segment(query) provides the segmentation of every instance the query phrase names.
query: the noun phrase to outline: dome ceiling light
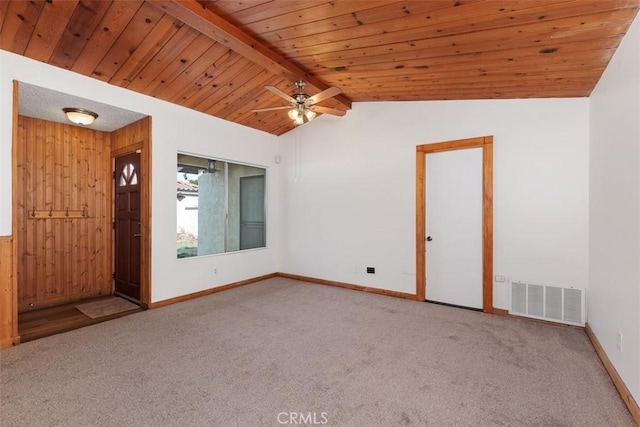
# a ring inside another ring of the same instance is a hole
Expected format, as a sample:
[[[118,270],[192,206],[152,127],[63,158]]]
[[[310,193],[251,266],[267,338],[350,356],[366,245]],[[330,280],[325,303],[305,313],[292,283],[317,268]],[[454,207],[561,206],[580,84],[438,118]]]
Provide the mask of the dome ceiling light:
[[[86,126],[90,125],[98,118],[98,114],[94,112],[87,110],[79,108],[63,108],[63,111],[71,122],[81,125]]]

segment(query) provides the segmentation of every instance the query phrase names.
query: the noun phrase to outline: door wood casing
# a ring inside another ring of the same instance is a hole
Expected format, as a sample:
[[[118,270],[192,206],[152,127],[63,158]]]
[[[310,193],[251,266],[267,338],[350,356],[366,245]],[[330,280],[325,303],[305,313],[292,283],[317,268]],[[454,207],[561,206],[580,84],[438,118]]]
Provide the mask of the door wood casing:
[[[151,206],[151,191],[152,169],[151,163],[152,147],[151,129],[152,125],[151,117],[146,117],[111,133],[112,141],[112,149],[111,156],[114,163],[116,158],[132,153],[140,152],[140,196],[141,200],[140,213],[141,220],[140,229],[140,244],[141,248],[140,267],[140,305],[144,308],[148,308],[151,302],[151,243],[151,223],[152,219]],[[115,209],[112,213],[112,218],[115,218]],[[116,207],[112,205],[112,210]]]
[[[416,147],[416,295],[418,300],[424,301],[426,293],[426,261],[425,244],[426,232],[425,228],[426,210],[425,197],[426,181],[426,163],[425,158],[427,154],[431,153],[480,147],[483,149],[483,189],[482,212],[483,286],[483,312],[493,313],[493,177],[493,135],[475,138],[449,141],[437,143],[420,145]]]

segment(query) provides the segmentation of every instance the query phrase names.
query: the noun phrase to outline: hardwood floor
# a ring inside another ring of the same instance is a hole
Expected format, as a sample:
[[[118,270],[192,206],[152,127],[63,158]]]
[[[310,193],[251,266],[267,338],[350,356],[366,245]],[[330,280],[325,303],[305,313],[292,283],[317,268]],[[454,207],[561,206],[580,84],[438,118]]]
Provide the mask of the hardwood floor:
[[[18,326],[21,344],[22,343],[68,331],[99,323],[142,311],[142,308],[93,319],[80,312],[74,305],[81,303],[100,300],[114,297],[105,295],[104,297],[94,298],[41,309],[22,313],[18,315]]]

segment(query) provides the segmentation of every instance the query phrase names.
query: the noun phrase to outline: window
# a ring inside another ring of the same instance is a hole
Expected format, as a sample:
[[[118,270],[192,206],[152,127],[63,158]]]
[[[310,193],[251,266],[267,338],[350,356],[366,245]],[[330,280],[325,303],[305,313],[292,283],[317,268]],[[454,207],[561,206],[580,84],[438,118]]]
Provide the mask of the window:
[[[122,168],[119,180],[119,186],[122,187],[129,185],[135,185],[138,183],[137,174],[135,167],[132,163],[128,163]]]
[[[177,257],[182,258],[266,247],[265,194],[266,172],[264,168],[234,163],[179,153],[177,157],[177,185],[176,190],[177,212]]]

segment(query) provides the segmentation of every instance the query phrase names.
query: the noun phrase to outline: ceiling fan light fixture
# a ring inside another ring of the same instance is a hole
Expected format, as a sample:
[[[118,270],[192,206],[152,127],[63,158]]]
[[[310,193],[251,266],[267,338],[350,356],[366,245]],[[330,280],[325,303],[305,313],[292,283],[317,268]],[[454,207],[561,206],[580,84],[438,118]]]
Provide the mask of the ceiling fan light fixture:
[[[299,79],[296,83],[297,93],[290,95],[286,93],[274,86],[265,86],[266,89],[289,102],[290,106],[284,106],[256,109],[251,111],[255,113],[279,110],[287,110],[287,114],[296,126],[306,123],[314,119],[318,113],[325,114],[330,114],[342,116],[346,113],[344,111],[326,107],[314,106],[318,103],[342,93],[341,89],[336,87],[330,87],[312,96],[304,93],[305,82]]]
[[[293,121],[295,125],[300,125],[308,122],[312,120],[316,117],[316,112],[301,106],[290,109],[288,115]]]
[[[63,108],[63,111],[66,115],[69,120],[74,123],[87,126],[92,124],[98,116],[98,114],[94,112],[87,110],[79,108]]]
[[[289,110],[288,115],[290,118],[291,119],[295,121],[300,115],[298,109],[296,108],[292,108],[294,109]]]
[[[305,111],[305,115],[308,120],[309,121],[313,120],[316,116],[316,112],[308,109]]]

